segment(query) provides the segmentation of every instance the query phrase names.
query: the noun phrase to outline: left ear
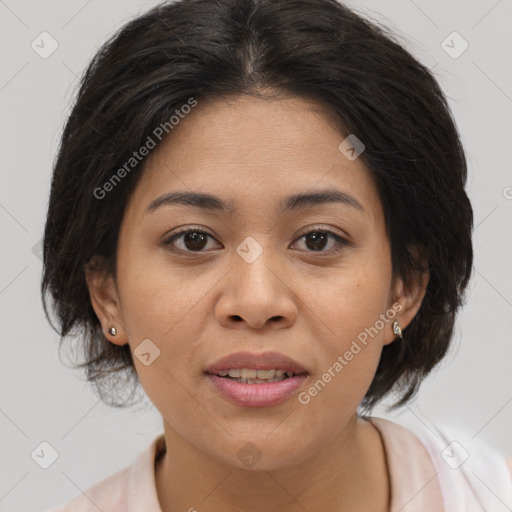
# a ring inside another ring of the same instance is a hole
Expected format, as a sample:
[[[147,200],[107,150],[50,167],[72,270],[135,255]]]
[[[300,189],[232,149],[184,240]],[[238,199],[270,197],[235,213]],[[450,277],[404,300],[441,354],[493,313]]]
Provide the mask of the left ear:
[[[389,306],[391,310],[397,312],[390,322],[390,326],[386,328],[384,339],[384,344],[389,344],[398,338],[394,333],[392,327],[394,321],[397,321],[399,326],[403,332],[414,318],[419,310],[426,292],[429,280],[429,274],[428,265],[425,259],[421,257],[418,250],[413,250],[414,258],[418,258],[424,270],[422,271],[416,270],[408,281],[408,286],[405,285],[403,278],[399,277],[394,284],[393,295],[394,299]]]

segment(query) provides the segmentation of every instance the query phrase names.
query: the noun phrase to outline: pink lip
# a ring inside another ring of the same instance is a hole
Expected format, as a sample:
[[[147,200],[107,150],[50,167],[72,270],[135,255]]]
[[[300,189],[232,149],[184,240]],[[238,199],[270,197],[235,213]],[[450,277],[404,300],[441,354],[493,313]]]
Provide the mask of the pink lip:
[[[298,362],[283,354],[271,351],[259,353],[241,352],[233,353],[218,360],[205,370],[205,373],[212,374],[216,374],[221,371],[232,369],[240,369],[244,368],[248,369],[267,370],[273,369],[293,372],[297,374],[308,373]]]
[[[208,380],[213,383],[216,389],[221,395],[237,405],[242,405],[248,407],[263,407],[275,405],[282,403],[295,394],[298,389],[307,378],[306,374],[297,375],[281,381],[266,383],[245,384],[216,375],[207,374]],[[246,365],[242,367],[248,368]]]
[[[242,352],[233,353],[218,360],[205,370],[208,380],[213,384],[215,389],[225,398],[236,404],[251,407],[262,407],[276,405],[286,400],[296,393],[307,377],[308,373],[303,366],[291,358],[280,353],[268,351],[260,353]],[[267,383],[244,384],[218,375],[219,371],[226,371],[230,369],[245,369],[268,370],[273,369],[291,372],[298,374],[280,381]]]

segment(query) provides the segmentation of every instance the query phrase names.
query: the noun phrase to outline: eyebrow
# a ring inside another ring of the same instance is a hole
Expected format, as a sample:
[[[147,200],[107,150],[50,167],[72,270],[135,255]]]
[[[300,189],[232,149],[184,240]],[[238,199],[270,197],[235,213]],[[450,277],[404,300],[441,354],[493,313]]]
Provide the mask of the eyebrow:
[[[233,200],[224,200],[219,197],[209,194],[196,192],[177,191],[167,193],[153,200],[145,209],[145,213],[150,213],[165,205],[179,205],[201,209],[207,211],[217,211],[232,214],[236,213],[238,210]],[[283,215],[312,207],[325,204],[334,203],[346,205],[354,208],[364,213],[365,211],[361,203],[348,193],[335,189],[325,189],[314,192],[294,194],[283,199],[278,206],[278,214]]]

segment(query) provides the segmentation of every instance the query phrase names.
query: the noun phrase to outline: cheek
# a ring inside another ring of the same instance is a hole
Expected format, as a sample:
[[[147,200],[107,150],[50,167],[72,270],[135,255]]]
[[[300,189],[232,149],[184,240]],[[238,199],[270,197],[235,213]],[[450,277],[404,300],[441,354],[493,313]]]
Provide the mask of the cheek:
[[[329,432],[334,435],[338,426],[344,424],[357,408],[371,384],[378,366],[382,349],[384,329],[390,329],[391,320],[383,321],[381,316],[386,314],[386,290],[372,279],[357,279],[343,280],[344,292],[333,295],[329,305],[327,300],[323,304],[327,307],[323,317],[328,328],[324,328],[321,335],[314,340],[318,356],[318,374],[314,375],[305,391],[298,398],[308,423],[315,425],[329,417]]]
[[[391,283],[391,269],[383,262],[379,264],[373,261],[366,261],[361,256],[356,264],[337,269],[329,278],[323,282],[321,288],[310,288],[307,292],[304,300],[321,320],[325,327],[324,331],[334,340],[336,349],[348,349],[351,341],[355,339],[368,328],[374,325],[387,310]],[[379,339],[378,335],[374,336]]]
[[[185,282],[168,268],[163,268],[153,264],[138,264],[132,260],[119,284],[122,301],[123,319],[126,325],[136,370],[140,382],[150,400],[176,430],[185,434],[187,425],[197,413],[199,405],[193,398],[197,375],[193,373],[201,354],[201,349],[196,340],[201,340],[208,316],[199,300],[206,292],[205,282]],[[182,426],[180,418],[188,418]],[[138,357],[149,352],[149,357]],[[202,423],[200,418],[197,418],[198,423]]]
[[[307,300],[315,314],[323,320],[317,323],[320,327],[320,332],[315,342],[321,352],[320,375],[316,376],[319,380],[309,395],[311,402],[317,400],[319,409],[342,406],[356,407],[366,392],[372,381],[377,368],[381,353],[386,329],[390,329],[395,311],[387,307],[391,277],[390,269],[384,261],[381,266],[374,261],[366,261],[360,258],[359,265],[340,269],[323,294],[311,291]]]
[[[189,411],[191,415],[197,407],[191,397],[194,392],[192,384],[197,378],[197,361],[201,359],[201,348],[196,340],[202,340],[208,316],[200,300],[213,286],[215,281],[210,282],[206,279],[188,279],[171,267],[131,253],[131,257],[120,258],[119,264],[118,281],[119,292],[122,299],[122,313],[137,374],[146,394],[159,410],[167,410],[167,420]]]
[[[214,285],[214,280],[210,283],[208,278],[193,279],[191,274],[175,268],[163,258],[156,258],[144,251],[131,250],[125,252],[125,256],[119,259],[118,266],[119,270],[118,281],[119,292],[122,299],[122,313],[124,322],[129,333],[135,340],[141,337],[152,337],[156,340],[165,340],[186,328],[191,334],[201,326],[196,307],[200,300]]]

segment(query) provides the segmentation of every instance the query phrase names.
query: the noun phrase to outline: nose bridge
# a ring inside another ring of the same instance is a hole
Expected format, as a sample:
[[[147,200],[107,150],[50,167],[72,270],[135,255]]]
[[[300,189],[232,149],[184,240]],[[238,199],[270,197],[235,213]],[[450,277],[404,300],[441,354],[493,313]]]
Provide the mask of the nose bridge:
[[[271,292],[273,287],[272,282],[276,278],[274,274],[275,258],[272,254],[271,244],[264,240],[262,236],[258,237],[259,241],[254,236],[248,236],[236,247],[235,268],[235,279],[239,282],[244,283],[251,287],[252,293],[256,292],[260,289],[265,292]]]
[[[230,285],[231,289],[229,302],[232,306],[231,314],[237,315],[254,324],[272,318],[293,317],[295,308],[293,298],[284,276],[280,275],[279,255],[272,253],[274,244],[271,243],[269,235],[256,237],[248,236],[236,247],[234,263],[234,271]]]

